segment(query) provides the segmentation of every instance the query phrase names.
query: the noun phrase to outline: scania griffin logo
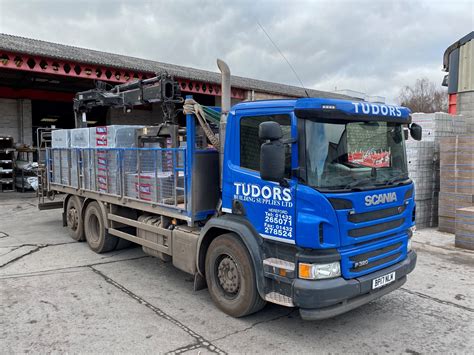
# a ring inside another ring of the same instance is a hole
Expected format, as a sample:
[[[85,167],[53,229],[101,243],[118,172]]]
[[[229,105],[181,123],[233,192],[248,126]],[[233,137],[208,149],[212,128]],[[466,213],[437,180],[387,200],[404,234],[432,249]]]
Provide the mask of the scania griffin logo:
[[[397,201],[397,196],[395,192],[392,192],[388,193],[370,195],[365,196],[365,204],[366,206],[370,206],[382,204],[386,203],[395,202]]]

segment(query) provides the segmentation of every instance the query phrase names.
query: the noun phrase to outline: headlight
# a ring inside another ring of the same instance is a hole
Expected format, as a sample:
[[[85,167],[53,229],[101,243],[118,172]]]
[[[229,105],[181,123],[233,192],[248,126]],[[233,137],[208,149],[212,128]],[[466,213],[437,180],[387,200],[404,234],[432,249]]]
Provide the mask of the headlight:
[[[325,264],[315,264],[299,263],[299,278],[312,280],[333,278],[341,276],[340,263],[339,261],[331,263]]]
[[[407,248],[407,252],[410,252],[412,249],[412,239],[410,239],[412,238],[408,239]]]

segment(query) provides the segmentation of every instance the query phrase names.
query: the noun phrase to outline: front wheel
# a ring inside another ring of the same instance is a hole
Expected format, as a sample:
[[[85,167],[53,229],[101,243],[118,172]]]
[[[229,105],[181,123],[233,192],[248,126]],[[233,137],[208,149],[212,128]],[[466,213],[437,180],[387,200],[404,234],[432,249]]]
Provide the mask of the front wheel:
[[[245,246],[235,234],[230,233],[221,235],[212,241],[206,254],[205,267],[206,280],[212,300],[224,312],[234,317],[242,317],[256,312],[264,307],[266,303],[259,295],[256,284],[256,277],[251,258]]]

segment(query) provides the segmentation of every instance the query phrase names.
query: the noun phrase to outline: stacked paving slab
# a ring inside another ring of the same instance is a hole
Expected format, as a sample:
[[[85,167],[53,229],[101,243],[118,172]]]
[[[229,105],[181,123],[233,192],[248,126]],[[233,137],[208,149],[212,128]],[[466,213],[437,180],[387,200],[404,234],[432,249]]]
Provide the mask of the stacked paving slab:
[[[438,163],[435,153],[435,141],[420,142],[414,141],[407,141],[407,160],[409,175],[415,184],[416,220],[417,228],[429,228],[437,225],[437,196],[439,189],[439,179],[436,179],[436,175]]]
[[[456,210],[455,229],[455,246],[458,247],[467,249],[474,250],[474,207],[468,207],[466,208],[461,208]]]
[[[79,172],[77,170],[77,163],[78,159],[82,158],[82,173],[84,177],[84,188],[95,191],[104,192],[120,195],[120,175],[117,174],[118,168],[119,150],[101,149],[89,150],[91,149],[85,149],[81,158],[77,148],[135,148],[135,130],[144,126],[125,126],[113,125],[99,127],[56,130],[52,132],[52,148],[74,148],[66,150],[53,150],[54,157],[53,174],[53,181],[66,185],[78,187]],[[136,157],[133,163],[136,170]]]
[[[412,140],[406,141],[407,151],[407,159],[409,175],[415,183],[416,221],[417,228],[426,228],[438,226],[438,203],[440,192],[440,142],[443,137],[450,137],[465,133],[466,125],[462,116],[455,116],[444,113],[433,113],[429,114],[419,113],[412,114],[413,121],[423,127],[423,139],[419,142]]]
[[[444,232],[455,233],[457,214],[457,210],[474,206],[474,136],[456,136],[441,138],[441,153],[440,157],[441,175],[441,188],[439,202],[439,230]]]
[[[69,184],[70,174],[69,165],[70,167],[70,155],[69,151],[61,150],[52,150],[54,164],[52,168],[53,181],[57,183],[64,184]],[[61,129],[52,131],[52,148],[70,148],[70,130],[65,129]]]

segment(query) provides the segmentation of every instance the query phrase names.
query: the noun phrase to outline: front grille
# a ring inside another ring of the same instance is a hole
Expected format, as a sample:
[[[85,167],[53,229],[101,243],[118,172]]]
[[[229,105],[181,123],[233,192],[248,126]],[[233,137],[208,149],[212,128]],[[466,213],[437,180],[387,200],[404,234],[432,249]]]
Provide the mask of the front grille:
[[[394,229],[401,226],[404,222],[403,218],[395,220],[381,223],[365,227],[353,229],[348,232],[348,235],[355,238],[378,233],[389,230]]]
[[[384,218],[393,216],[398,215],[404,212],[407,206],[403,205],[400,206],[384,209],[368,212],[353,214],[349,215],[348,219],[350,222],[357,223],[365,222]]]
[[[391,255],[388,256],[377,260],[356,268],[353,267],[349,270],[352,272],[360,272],[371,269],[380,265],[382,265],[390,262],[399,258],[402,252],[398,252],[398,253]]]
[[[382,254],[389,253],[389,252],[399,248],[402,244],[401,242],[379,249],[375,250],[362,254],[360,254],[350,257],[350,261],[357,262],[377,256]]]
[[[401,261],[406,254],[406,242],[407,236],[403,233],[402,235],[370,245],[364,247],[362,251],[350,249],[346,252],[341,252],[341,261],[342,273],[345,278],[349,279],[361,276],[387,267]]]

